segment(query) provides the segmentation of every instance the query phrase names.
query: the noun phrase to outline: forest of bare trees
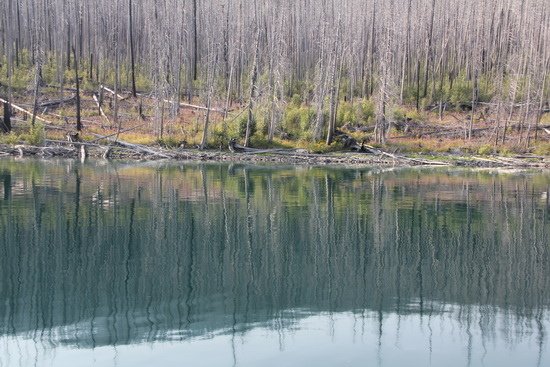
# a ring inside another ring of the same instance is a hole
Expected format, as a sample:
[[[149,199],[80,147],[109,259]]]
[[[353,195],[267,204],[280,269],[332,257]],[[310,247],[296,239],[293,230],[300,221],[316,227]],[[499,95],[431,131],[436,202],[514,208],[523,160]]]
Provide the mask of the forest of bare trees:
[[[550,3],[545,0],[300,0],[5,0],[0,3],[0,73],[0,98],[11,101],[20,93],[34,94],[33,116],[37,115],[37,104],[45,85],[76,88],[78,109],[81,88],[101,100],[101,85],[108,86],[114,95],[128,93],[135,98],[144,93],[155,100],[151,129],[161,137],[168,120],[178,115],[181,101],[205,106],[201,147],[207,146],[210,110],[229,111],[234,105],[243,110],[244,144],[248,145],[256,129],[269,141],[282,134],[332,142],[336,128],[346,123],[371,124],[375,141],[383,143],[397,120],[395,109],[402,105],[420,111],[444,111],[461,109],[470,115],[464,130],[465,139],[470,138],[480,116],[491,115],[492,130],[491,141],[496,145],[504,143],[511,126],[516,127],[518,143],[527,145],[537,137],[543,113],[548,112],[550,97]],[[110,112],[115,126],[120,125],[119,98],[115,98]],[[287,109],[295,103],[308,108],[292,119]]]

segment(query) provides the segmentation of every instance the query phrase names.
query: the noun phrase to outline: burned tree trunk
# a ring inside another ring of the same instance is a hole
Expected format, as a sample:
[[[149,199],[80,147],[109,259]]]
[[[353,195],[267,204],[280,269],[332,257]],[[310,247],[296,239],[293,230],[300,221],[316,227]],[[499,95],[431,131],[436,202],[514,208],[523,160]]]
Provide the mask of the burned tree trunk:
[[[10,107],[9,103],[3,103],[3,118],[0,122],[0,130],[4,133],[10,133],[12,128],[11,125],[11,118]]]

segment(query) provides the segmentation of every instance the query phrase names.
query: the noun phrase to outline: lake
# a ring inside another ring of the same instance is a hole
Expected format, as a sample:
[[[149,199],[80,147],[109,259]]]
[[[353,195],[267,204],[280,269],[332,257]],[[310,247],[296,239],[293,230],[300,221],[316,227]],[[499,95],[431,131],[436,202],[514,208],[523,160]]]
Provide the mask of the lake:
[[[3,159],[0,165],[0,366],[443,366],[549,366],[548,336],[550,320],[550,173],[524,171],[388,168],[337,168],[178,163],[126,162]]]

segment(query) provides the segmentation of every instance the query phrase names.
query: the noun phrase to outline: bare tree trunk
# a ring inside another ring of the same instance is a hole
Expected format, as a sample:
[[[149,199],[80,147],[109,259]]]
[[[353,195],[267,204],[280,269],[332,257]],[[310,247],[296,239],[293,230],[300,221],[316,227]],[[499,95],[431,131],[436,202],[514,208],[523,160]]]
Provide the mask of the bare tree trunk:
[[[471,112],[467,137],[468,135],[468,140],[471,140],[472,136],[473,125],[474,123],[477,103],[478,97],[478,73],[475,69],[474,74],[473,84],[472,91]]]
[[[81,112],[80,89],[79,70],[79,61],[77,57],[77,53],[74,47],[73,48],[74,67],[75,71],[76,93],[76,127],[77,131],[82,131]]]
[[[248,115],[246,128],[244,147],[250,147],[251,131],[251,125],[253,122],[254,117],[253,114],[253,109],[254,101],[256,94],[256,86],[258,70],[258,53],[260,32],[258,28],[256,37],[255,46],[254,60],[251,74],[250,89],[249,101],[248,106]]]
[[[193,64],[192,66],[193,70],[193,80],[196,81],[197,79],[197,74],[198,52],[198,45],[197,22],[197,0],[192,0],[192,31],[193,57],[192,56]]]
[[[407,13],[407,21],[406,30],[405,47],[404,54],[402,64],[401,82],[400,95],[400,103],[403,104],[404,93],[405,83],[406,71],[408,63],[409,57],[410,48],[411,16],[412,4],[412,0],[408,0]]]
[[[35,126],[36,116],[38,112],[39,86],[40,88],[41,80],[41,64],[40,55],[36,60],[35,70],[34,93],[33,97],[34,101],[33,106],[33,111],[31,121],[31,126],[33,127]]]
[[[119,101],[118,97],[119,91],[120,72],[119,47],[119,27],[118,22],[119,0],[115,0],[115,26],[113,35],[114,37],[114,61],[115,65],[114,76],[114,85],[113,108],[113,120],[119,131],[121,130],[121,127],[119,119]]]
[[[129,0],[128,7],[129,5],[129,20],[128,18],[129,26],[129,39],[130,49],[131,71],[131,79],[132,91],[132,95],[135,99],[137,96],[135,76],[135,64],[134,47],[133,24],[133,7],[132,0]]]
[[[206,104],[207,109],[205,113],[205,120],[200,148],[202,150],[206,149],[207,145],[208,134],[208,130],[210,122],[210,110],[211,104],[212,86],[208,86],[209,90],[208,89],[207,106]]]
[[[535,125],[535,134],[534,139],[536,143],[538,139],[538,128],[543,115],[544,99],[545,92],[547,79],[548,79],[548,74],[546,74],[543,79],[542,83],[541,84],[539,105]]]
[[[429,74],[429,69],[432,56],[433,31],[435,11],[435,6],[436,0],[432,0],[430,22],[427,40],[426,54],[425,63],[424,78],[423,97],[425,98],[427,95],[428,84]]]
[[[10,126],[9,130],[11,130],[11,105],[13,97],[12,83],[13,69],[13,23],[8,21],[6,25],[7,27],[7,60],[8,66],[7,70],[8,82],[7,101],[8,101],[7,107],[8,109],[7,113],[4,109],[5,124],[6,122],[6,116],[8,116],[7,120]],[[8,0],[8,19],[12,17],[13,11],[13,0]]]

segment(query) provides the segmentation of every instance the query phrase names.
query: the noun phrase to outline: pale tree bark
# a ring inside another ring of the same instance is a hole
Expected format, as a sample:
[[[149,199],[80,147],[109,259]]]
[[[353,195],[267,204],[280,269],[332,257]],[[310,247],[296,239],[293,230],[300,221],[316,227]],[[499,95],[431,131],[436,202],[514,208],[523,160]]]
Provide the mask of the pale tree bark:
[[[260,31],[258,28],[256,35],[254,56],[250,80],[250,91],[248,107],[248,112],[245,137],[244,146],[250,147],[251,131],[251,125],[253,122],[254,116],[253,114],[254,102],[256,95],[257,86],[256,86],[258,74],[258,59]]]

